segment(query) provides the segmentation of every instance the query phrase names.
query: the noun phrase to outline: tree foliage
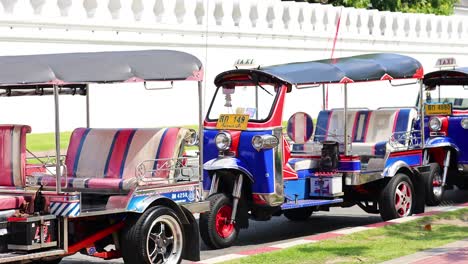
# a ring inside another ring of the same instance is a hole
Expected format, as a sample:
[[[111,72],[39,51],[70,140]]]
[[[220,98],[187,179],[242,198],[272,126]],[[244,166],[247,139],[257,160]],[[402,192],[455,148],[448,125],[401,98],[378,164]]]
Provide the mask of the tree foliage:
[[[414,13],[428,13],[442,15],[449,15],[453,13],[454,5],[459,0],[329,0],[330,3],[336,6],[340,6],[340,5],[348,7],[365,8],[370,8],[377,9],[383,11],[396,11]]]

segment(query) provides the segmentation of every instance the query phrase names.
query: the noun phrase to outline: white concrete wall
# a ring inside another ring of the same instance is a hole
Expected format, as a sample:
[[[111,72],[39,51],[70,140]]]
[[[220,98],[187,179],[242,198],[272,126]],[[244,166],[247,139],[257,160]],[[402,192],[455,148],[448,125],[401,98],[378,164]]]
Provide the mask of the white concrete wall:
[[[0,55],[28,54],[89,51],[148,49],[176,49],[194,54],[205,64],[206,80],[206,106],[214,90],[213,80],[217,73],[233,68],[234,61],[241,58],[253,59],[261,65],[329,58],[336,30],[337,18],[341,12],[341,25],[336,46],[335,57],[377,52],[395,52],[413,56],[423,62],[426,72],[432,71],[437,57],[456,56],[459,65],[468,65],[468,17],[393,13],[306,3],[284,2],[277,0],[67,0],[0,0],[0,51]],[[142,86],[131,86],[126,89],[92,88],[92,125],[101,127],[118,126],[154,126],[188,124],[196,124],[196,84],[189,86],[185,82],[171,91],[159,91],[144,95]],[[52,114],[52,97],[2,98],[0,103],[1,123],[26,123],[32,125],[34,132],[51,131],[53,123]],[[378,92],[370,93],[379,83],[371,83],[372,89],[356,89],[353,96],[353,104],[374,106],[395,104],[404,105],[414,104],[414,94],[406,95],[407,87],[385,96]],[[62,97],[62,130],[68,130],[84,124],[84,98]],[[298,93],[290,98],[285,119],[296,110],[295,106],[308,104],[308,111],[315,113],[321,106],[321,98],[308,98]],[[341,101],[334,100],[341,89],[334,89],[330,96],[331,106],[341,106]]]

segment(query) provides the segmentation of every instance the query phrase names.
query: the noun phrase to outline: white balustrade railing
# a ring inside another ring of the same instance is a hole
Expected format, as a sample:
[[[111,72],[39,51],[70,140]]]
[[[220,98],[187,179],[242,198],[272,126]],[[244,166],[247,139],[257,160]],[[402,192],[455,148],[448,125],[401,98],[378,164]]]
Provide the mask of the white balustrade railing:
[[[38,21],[56,24],[77,24],[118,27],[124,25],[128,28],[139,27],[162,29],[166,27],[172,30],[193,31],[252,33],[263,35],[289,36],[293,35],[306,36],[323,36],[328,38],[334,35],[338,19],[341,15],[341,23],[340,36],[355,38],[377,38],[383,40],[418,40],[426,41],[430,39],[446,42],[458,41],[468,42],[468,16],[438,16],[426,14],[408,14],[396,12],[381,12],[374,10],[337,7],[327,5],[291,2],[283,2],[279,0],[0,0],[0,23],[18,22],[33,23]]]

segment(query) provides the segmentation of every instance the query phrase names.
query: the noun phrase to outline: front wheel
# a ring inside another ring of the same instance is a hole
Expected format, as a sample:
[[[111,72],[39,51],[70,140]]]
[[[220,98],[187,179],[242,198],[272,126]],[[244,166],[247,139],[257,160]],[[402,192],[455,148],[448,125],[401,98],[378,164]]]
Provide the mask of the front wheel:
[[[440,204],[441,203],[443,194],[445,190],[444,186],[442,186],[442,179],[441,170],[439,164],[435,163],[431,163],[430,166],[430,175],[427,182],[426,183],[426,205],[431,206],[436,206]]]
[[[184,242],[183,229],[180,221],[176,213],[170,208],[162,206],[156,206],[149,209],[138,218],[133,221],[129,220],[126,227],[123,232],[121,242],[122,257],[125,263],[143,263],[147,264],[180,263],[181,259]]]
[[[416,201],[415,196],[414,188],[411,180],[407,175],[402,173],[398,173],[390,180],[383,190],[380,197],[379,204],[380,213],[383,220],[385,221],[397,218],[405,217],[410,215],[413,213],[415,201]]]
[[[232,200],[225,193],[218,193],[208,197],[207,200],[210,201],[210,211],[205,213],[200,214],[199,224],[200,228],[200,234],[202,239],[207,246],[213,249],[218,249],[232,246],[236,239],[239,233],[239,228],[235,222],[231,222],[232,210]]]
[[[309,207],[304,207],[306,208],[301,208],[285,210],[284,213],[283,213],[286,218],[292,221],[304,221],[308,219],[309,219],[313,212],[313,208]]]

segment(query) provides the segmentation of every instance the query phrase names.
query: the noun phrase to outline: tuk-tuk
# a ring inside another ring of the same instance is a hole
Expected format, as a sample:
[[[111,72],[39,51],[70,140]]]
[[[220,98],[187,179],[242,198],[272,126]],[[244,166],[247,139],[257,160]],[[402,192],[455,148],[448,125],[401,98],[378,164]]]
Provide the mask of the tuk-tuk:
[[[453,65],[451,69],[446,69],[427,73],[424,77],[423,82],[425,86],[425,92],[418,98],[423,98],[425,119],[424,128],[427,138],[425,144],[427,150],[424,155],[424,162],[433,164],[431,170],[435,171],[434,176],[427,184],[427,204],[432,205],[438,205],[441,201],[444,190],[452,188],[456,186],[461,189],[468,189],[468,72],[468,68],[457,68],[453,63],[453,58],[440,59],[437,67],[450,66],[442,62],[447,62]]]
[[[54,103],[42,107],[54,109],[54,116],[45,116],[43,122],[52,121],[55,127],[55,157],[39,157],[27,149],[26,136],[32,129],[29,125],[9,124],[0,125],[0,263],[59,263],[62,258],[79,252],[83,254],[104,259],[123,258],[125,263],[178,263],[183,259],[199,261],[199,237],[198,226],[193,214],[208,210],[209,203],[203,202],[200,177],[202,167],[183,155],[185,147],[198,145],[198,133],[194,130],[181,127],[139,128],[96,128],[90,126],[90,91],[106,86],[109,91],[133,83],[141,83],[141,89],[151,90],[147,82],[169,82],[171,87],[183,80],[198,82],[199,106],[201,114],[202,82],[202,64],[197,58],[187,53],[167,50],[132,51],[56,54],[0,57],[0,97],[53,95]],[[86,112],[86,125],[72,131],[66,155],[61,155],[60,120],[60,98],[67,95],[86,96],[86,107],[75,111]],[[112,115],[106,107],[95,106],[92,111],[105,111],[108,115]],[[156,119],[158,114],[170,115],[166,113],[153,113]],[[203,119],[200,114],[200,125]]]
[[[211,207],[210,212],[201,213],[199,223],[202,240],[213,249],[231,246],[235,241],[241,228],[248,228],[249,219],[263,221],[282,215],[293,221],[308,219],[314,211],[327,210],[331,207],[348,207],[357,205],[368,213],[379,213],[384,220],[407,216],[424,211],[424,179],[428,178],[429,165],[424,165],[422,160],[424,131],[415,130],[414,123],[422,116],[416,107],[370,109],[348,107],[348,88],[375,81],[386,81],[396,85],[396,80],[420,84],[423,73],[422,65],[413,58],[396,54],[371,54],[327,60],[293,63],[250,69],[237,69],[221,73],[214,79],[217,89],[204,122],[204,173],[203,188]],[[285,134],[282,122],[285,99],[289,94],[305,89],[315,90],[321,87],[323,92],[323,108],[314,121],[307,112],[313,103],[313,98],[288,120]],[[326,85],[343,87],[343,108],[325,109]]]

